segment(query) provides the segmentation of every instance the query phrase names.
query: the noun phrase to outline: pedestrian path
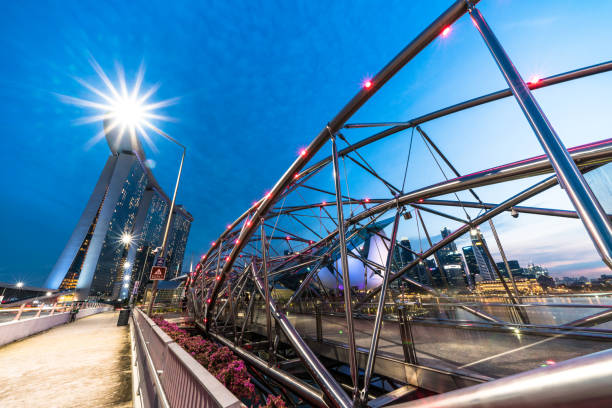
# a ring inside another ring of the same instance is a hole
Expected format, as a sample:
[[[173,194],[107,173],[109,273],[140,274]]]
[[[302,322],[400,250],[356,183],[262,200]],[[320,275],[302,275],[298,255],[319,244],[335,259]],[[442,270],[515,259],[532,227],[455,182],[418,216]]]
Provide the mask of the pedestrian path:
[[[112,407],[124,408],[131,407],[131,383],[129,330],[127,326],[116,327],[118,313],[107,312],[90,316],[0,348],[0,407],[24,408],[49,407],[53,408],[70,407]]]

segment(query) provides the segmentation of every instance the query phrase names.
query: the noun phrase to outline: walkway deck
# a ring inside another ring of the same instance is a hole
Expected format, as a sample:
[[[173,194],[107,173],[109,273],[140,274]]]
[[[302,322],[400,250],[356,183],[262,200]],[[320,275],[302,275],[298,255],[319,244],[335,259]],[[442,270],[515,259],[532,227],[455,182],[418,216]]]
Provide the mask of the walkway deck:
[[[0,348],[0,407],[131,407],[131,381],[129,328],[116,326],[118,313],[108,312],[81,319],[73,323],[60,326],[45,332]]]

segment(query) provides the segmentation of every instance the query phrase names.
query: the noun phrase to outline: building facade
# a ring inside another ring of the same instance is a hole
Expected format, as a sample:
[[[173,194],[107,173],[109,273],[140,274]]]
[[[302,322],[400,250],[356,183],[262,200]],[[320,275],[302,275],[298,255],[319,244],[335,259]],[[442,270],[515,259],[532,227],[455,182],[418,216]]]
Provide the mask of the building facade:
[[[93,297],[114,300],[127,298],[132,287],[139,281],[138,287],[148,279],[148,272],[161,245],[170,206],[170,200],[160,187],[146,163],[146,158],[138,139],[127,136],[119,137],[116,132],[107,132],[106,137],[111,153],[86,206],[72,234],[47,280],[46,287],[66,291],[72,290],[79,299]],[[175,206],[168,235],[166,257],[169,268],[168,279],[180,273],[190,227],[193,217],[181,206]]]

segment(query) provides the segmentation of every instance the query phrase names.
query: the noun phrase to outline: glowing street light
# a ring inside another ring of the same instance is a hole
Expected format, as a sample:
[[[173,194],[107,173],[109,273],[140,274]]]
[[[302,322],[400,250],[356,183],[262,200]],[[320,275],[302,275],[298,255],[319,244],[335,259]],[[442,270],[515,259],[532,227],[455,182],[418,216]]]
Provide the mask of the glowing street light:
[[[126,261],[123,266],[124,269],[128,269],[131,265],[131,263]]]
[[[132,243],[133,237],[131,234],[127,233],[123,233],[120,239],[121,241],[124,245],[128,245]]]
[[[63,95],[59,96],[65,102],[97,111],[96,114],[81,119],[78,123],[82,124],[105,121],[104,129],[91,140],[89,144],[94,144],[115,128],[119,130],[119,140],[126,132],[134,140],[138,133],[149,146],[155,148],[147,132],[148,129],[165,137],[168,136],[156,126],[151,121],[168,121],[173,119],[154,112],[155,110],[176,104],[179,98],[168,99],[158,102],[149,102],[150,97],[159,89],[157,85],[141,93],[141,87],[144,77],[144,68],[141,64],[132,88],[129,91],[122,67],[117,67],[117,74],[119,86],[114,85],[107,75],[96,61],[91,58],[90,63],[106,87],[99,89],[81,79],[77,79],[78,82],[96,95],[95,100],[87,100]]]
[[[24,282],[20,282],[22,281],[18,282],[14,285],[18,288],[22,288],[24,286]]]

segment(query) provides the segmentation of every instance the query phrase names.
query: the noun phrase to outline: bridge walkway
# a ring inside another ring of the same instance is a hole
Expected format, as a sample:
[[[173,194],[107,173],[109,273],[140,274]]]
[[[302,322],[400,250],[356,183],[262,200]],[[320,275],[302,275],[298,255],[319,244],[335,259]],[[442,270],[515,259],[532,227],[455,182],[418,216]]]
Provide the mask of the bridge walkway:
[[[107,312],[90,316],[52,329],[0,348],[0,407],[112,407],[125,408],[132,407],[129,328],[116,326],[118,312]]]

